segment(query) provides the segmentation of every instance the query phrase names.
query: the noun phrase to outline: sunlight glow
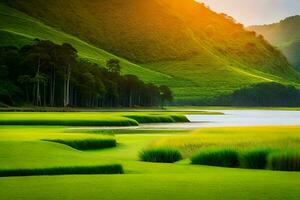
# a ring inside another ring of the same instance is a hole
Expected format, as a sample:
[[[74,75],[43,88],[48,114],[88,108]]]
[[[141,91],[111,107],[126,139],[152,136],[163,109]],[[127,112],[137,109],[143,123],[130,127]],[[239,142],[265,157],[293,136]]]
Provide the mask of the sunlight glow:
[[[203,2],[207,5],[212,9],[218,12],[223,12],[232,16],[238,21],[247,25],[267,24],[277,22],[287,17],[294,15],[300,15],[300,0],[262,0],[258,1],[248,0],[198,0],[199,2]]]

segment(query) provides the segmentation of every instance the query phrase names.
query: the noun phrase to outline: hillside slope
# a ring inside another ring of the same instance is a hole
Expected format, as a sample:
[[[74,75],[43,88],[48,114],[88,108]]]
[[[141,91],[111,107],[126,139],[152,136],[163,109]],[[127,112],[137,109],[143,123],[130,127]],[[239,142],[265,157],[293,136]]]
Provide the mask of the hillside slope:
[[[57,0],[52,0],[46,3],[42,0],[11,0],[5,2],[9,5],[34,17],[53,27],[78,37],[85,41],[114,54],[136,63],[144,70],[150,70],[133,74],[142,75],[145,81],[157,83],[164,83],[171,87],[175,94],[176,100],[196,102],[221,95],[251,84],[272,81],[293,84],[299,83],[299,75],[291,67],[283,55],[261,38],[256,36],[253,32],[245,31],[242,25],[234,23],[233,19],[225,15],[219,15],[208,9],[203,5],[190,0],[183,1],[177,0],[88,0],[84,1],[74,0],[65,1]],[[155,76],[148,76],[149,72]],[[94,59],[95,55],[89,56]]]
[[[80,57],[85,59],[89,59],[97,63],[102,66],[105,66],[106,61],[111,58],[117,58],[121,60],[122,69],[124,74],[135,74],[144,79],[145,80],[154,79],[158,80],[171,79],[167,76],[159,73],[148,69],[145,69],[137,65],[126,60],[111,54],[105,51],[87,43],[75,37],[50,27],[35,19],[30,17],[25,14],[4,5],[0,3],[0,42],[1,46],[7,46],[12,45],[20,47],[29,44],[33,43],[34,39],[38,38],[39,39],[50,40],[58,44],[66,42],[72,44],[79,52]]]
[[[256,26],[249,27],[249,29],[253,30],[261,34],[274,45],[280,48],[287,57],[292,64],[300,70],[300,16],[293,16],[285,19],[277,23],[272,24],[268,25]]]

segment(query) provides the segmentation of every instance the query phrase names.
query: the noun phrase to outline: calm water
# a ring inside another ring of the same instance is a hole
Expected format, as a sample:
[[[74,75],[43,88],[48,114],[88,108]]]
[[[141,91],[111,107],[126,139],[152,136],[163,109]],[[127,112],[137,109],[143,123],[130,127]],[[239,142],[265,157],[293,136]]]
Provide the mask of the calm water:
[[[290,111],[256,110],[221,110],[225,115],[189,115],[187,116],[192,123],[161,124],[157,125],[151,124],[144,124],[139,128],[149,128],[158,129],[156,128],[165,129],[191,129],[205,127],[233,126],[249,126],[272,125],[300,125],[300,111]]]
[[[137,127],[102,127],[99,129],[155,129],[159,130],[162,129],[172,130],[179,129],[195,129],[205,127],[213,127],[236,126],[252,126],[275,125],[300,125],[300,111],[289,111],[255,110],[217,110],[222,113],[223,111],[224,115],[189,115],[187,116],[191,123],[187,123],[153,124],[141,124]],[[82,128],[70,128],[73,129],[98,129],[99,127]]]

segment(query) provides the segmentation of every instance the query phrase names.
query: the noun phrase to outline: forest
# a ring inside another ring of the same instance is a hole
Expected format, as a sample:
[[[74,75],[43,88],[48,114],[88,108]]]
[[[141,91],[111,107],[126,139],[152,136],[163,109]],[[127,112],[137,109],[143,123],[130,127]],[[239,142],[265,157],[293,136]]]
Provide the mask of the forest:
[[[231,95],[225,95],[219,98],[215,104],[217,105],[234,106],[264,106],[268,107],[272,106],[277,107],[281,106],[282,107],[296,107],[300,106],[300,90],[295,87],[296,86],[290,85],[284,85],[279,83],[273,82],[268,82],[264,83],[260,83],[234,91]]]
[[[72,45],[65,43],[61,45],[55,44],[50,41],[45,41],[35,40],[35,44],[22,46],[20,49],[14,46],[0,47],[0,104],[5,105],[30,106],[65,107],[152,107],[163,106],[167,101],[171,102],[173,99],[172,91],[165,85],[157,86],[151,83],[145,83],[137,77],[133,75],[122,75],[120,63],[119,59],[111,59],[106,62],[106,66],[100,66],[84,59],[79,59],[77,50]]]

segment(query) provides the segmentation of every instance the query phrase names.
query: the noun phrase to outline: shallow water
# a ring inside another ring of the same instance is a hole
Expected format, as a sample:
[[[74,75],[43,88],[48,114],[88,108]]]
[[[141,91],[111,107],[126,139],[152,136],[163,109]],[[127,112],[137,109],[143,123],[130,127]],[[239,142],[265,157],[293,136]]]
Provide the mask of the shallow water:
[[[191,123],[162,124],[144,124],[140,126],[140,128],[147,129],[192,129],[204,127],[213,127],[236,126],[252,126],[275,125],[300,125],[300,111],[288,111],[266,110],[217,110],[224,113],[224,115],[189,115],[187,116]]]
[[[192,123],[172,123],[150,124],[140,124],[140,126],[134,127],[88,127],[90,128],[84,127],[69,128],[71,129],[75,129],[106,130],[126,130],[130,129],[135,130],[185,130],[202,128],[207,127],[246,126],[253,126],[276,125],[300,125],[300,111],[289,111],[267,110],[216,110],[219,112],[223,112],[225,115],[186,115],[191,122]]]

